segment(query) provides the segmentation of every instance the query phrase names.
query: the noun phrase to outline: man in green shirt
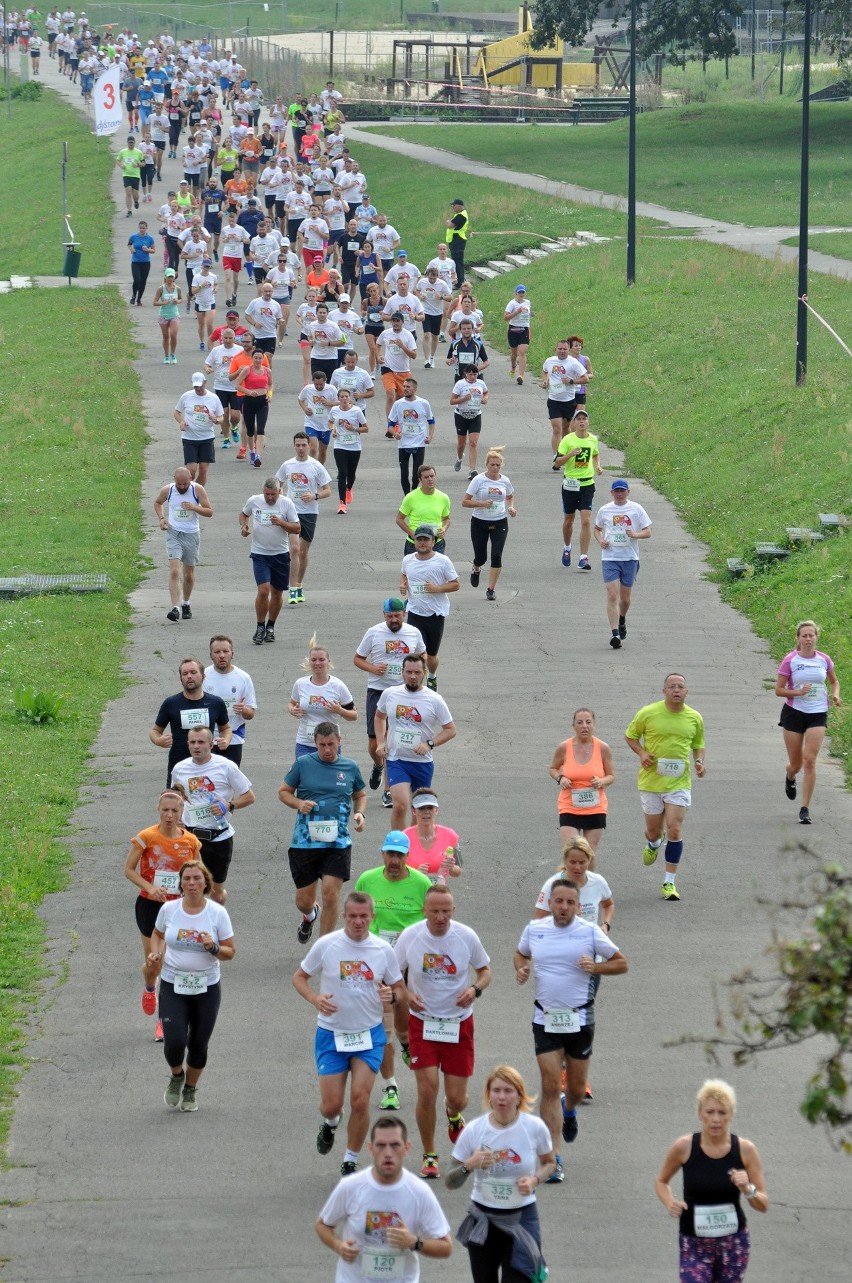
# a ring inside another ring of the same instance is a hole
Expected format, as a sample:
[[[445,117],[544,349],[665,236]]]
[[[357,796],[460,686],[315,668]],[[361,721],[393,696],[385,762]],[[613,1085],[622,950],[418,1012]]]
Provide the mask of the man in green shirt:
[[[552,470],[557,473],[562,467],[563,548],[562,565],[567,568],[571,563],[571,540],[575,515],[579,510],[581,519],[580,547],[581,553],[578,563],[578,570],[588,572],[591,568],[588,557],[592,526],[591,516],[595,487],[595,475],[602,475],[597,437],[589,432],[589,416],[585,407],[579,407],[572,421],[573,430],[563,437],[554,456]]]
[[[641,708],[635,715],[625,733],[627,744],[640,760],[638,785],[645,822],[646,843],[643,855],[644,865],[649,866],[656,861],[665,828],[666,840],[665,859],[666,865],[662,893],[666,900],[677,901],[681,898],[674,883],[683,851],[682,826],[691,801],[690,751],[692,753],[696,776],[700,779],[705,775],[705,752],[704,723],[700,714],[686,704],[687,686],[683,675],[671,672],[665,679],[663,689],[664,699]]]
[[[393,946],[404,928],[423,919],[425,896],[431,885],[431,879],[408,865],[407,858],[410,848],[409,838],[402,831],[390,831],[382,847],[383,864],[361,874],[354,889],[370,894],[375,904],[375,916],[369,929]],[[380,1109],[397,1110],[401,1106],[394,1070],[394,1046],[393,1033],[395,1013],[388,1011],[383,1018],[388,1036],[381,1066],[384,1090],[380,1104]],[[398,1012],[396,1024],[407,1032],[408,1012]]]
[[[139,192],[141,172],[141,166],[144,162],[144,156],[141,150],[136,146],[135,137],[131,134],[127,140],[127,146],[119,151],[116,162],[117,166],[122,170],[127,212],[125,217],[132,218],[132,206],[138,210],[139,206]]]
[[[413,532],[420,524],[431,525],[435,534],[434,551],[445,552],[445,535],[450,523],[450,500],[448,495],[436,488],[436,471],[432,465],[423,462],[418,469],[418,486],[405,495],[395,519],[398,526],[406,535],[403,556],[415,552]]]

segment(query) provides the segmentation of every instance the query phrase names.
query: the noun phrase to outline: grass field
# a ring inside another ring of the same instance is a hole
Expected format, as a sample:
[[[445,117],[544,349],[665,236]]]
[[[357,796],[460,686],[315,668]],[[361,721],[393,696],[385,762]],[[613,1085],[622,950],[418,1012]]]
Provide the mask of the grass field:
[[[122,658],[129,622],[127,595],[140,579],[139,547],[141,524],[138,501],[145,436],[132,361],[135,350],[128,336],[126,306],[114,288],[94,291],[35,291],[4,296],[0,313],[0,339],[7,368],[16,372],[0,408],[0,511],[3,527],[3,575],[25,572],[58,573],[106,571],[111,579],[108,593],[26,598],[0,604],[0,732],[14,751],[5,754],[4,823],[0,847],[0,1151],[4,1143],[22,1038],[19,1030],[43,976],[43,927],[35,912],[45,894],[61,888],[70,862],[66,846],[58,840],[76,806],[90,748],[106,704],[123,686]],[[55,725],[28,725],[17,719],[12,690],[19,684],[56,691],[67,698]],[[95,379],[80,361],[80,352],[96,353],[109,334],[110,361],[99,362]],[[50,352],[50,376],[45,378],[44,352]],[[0,188],[0,215],[5,198]]]
[[[637,120],[637,197],[663,206],[752,225],[798,225],[800,105],[782,98],[760,104],[753,101],[673,108],[643,115]],[[627,166],[627,120],[596,127],[570,129],[556,126],[404,126],[380,131],[517,170],[575,182],[590,188],[626,196]],[[849,133],[847,104],[816,103],[811,109],[810,222],[845,226],[850,219],[848,182],[842,177],[848,170]]]
[[[852,259],[852,233],[846,232],[811,234],[808,241],[810,250],[845,259]],[[785,245],[797,247],[800,239],[796,236],[783,241]]]

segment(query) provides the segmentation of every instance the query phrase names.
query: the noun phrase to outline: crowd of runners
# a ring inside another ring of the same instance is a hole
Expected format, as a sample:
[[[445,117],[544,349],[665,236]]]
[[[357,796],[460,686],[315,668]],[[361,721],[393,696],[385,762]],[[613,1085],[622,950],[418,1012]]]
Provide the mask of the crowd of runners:
[[[297,996],[317,1009],[318,1153],[339,1151],[341,1180],[318,1215],[317,1233],[338,1256],[337,1280],[418,1279],[418,1258],[451,1254],[450,1227],[428,1184],[442,1176],[451,1190],[473,1179],[472,1198],[456,1237],[467,1249],[475,1283],[546,1278],[536,1191],[565,1180],[564,1151],[580,1134],[580,1106],[593,1098],[589,1075],[601,978],[625,975],[629,963],[612,937],[617,896],[605,874],[608,792],[617,784],[613,750],[597,733],[594,710],[580,706],[550,762],[561,859],[513,927],[515,981],[528,985],[538,1082],[534,1091],[509,1063],[489,1072],[480,1117],[466,1118],[475,1060],[475,1020],[487,1005],[495,943],[456,917],[453,887],[464,881],[463,817],[440,815],[438,764],[457,733],[455,716],[438,689],[441,643],[462,578],[446,550],[454,499],[439,487],[434,434],[454,416],[453,472],[468,471],[460,506],[471,510],[469,586],[495,601],[509,530],[521,509],[499,445],[478,454],[484,419],[501,417],[484,376],[491,363],[483,331],[505,324],[510,377],[523,386],[534,310],[525,285],[515,286],[500,318],[483,315],[464,267],[472,223],[461,197],[442,213],[443,237],[421,272],[404,250],[405,211],[386,211],[347,142],[345,102],[331,80],[320,94],[269,103],[230,50],[90,29],[85,15],[53,10],[43,23],[50,58],[88,95],[88,76],[117,60],[131,133],[118,154],[128,220],[149,205],[129,237],[131,306],[153,306],[166,363],[191,370],[174,411],[182,459],[154,502],[169,562],[169,625],[190,622],[202,524],[214,518],[216,469],[226,460],[261,470],[238,515],[256,586],[251,630],[241,639],[215,632],[206,659],[187,657],[156,713],[149,739],[169,756],[155,817],[132,841],[124,872],[137,889],[136,920],[142,942],[143,1012],[154,1020],[169,1068],[165,1105],[193,1114],[220,1005],[220,967],[237,952],[226,887],[242,811],[256,802],[248,745],[259,702],[251,673],[234,664],[237,650],[274,644],[281,609],[299,610],[326,500],[345,518],[357,496],[358,466],[364,449],[397,451],[401,496],[386,513],[400,531],[400,570],[349,661],[313,639],[287,705],[295,724],[293,758],[274,803],[293,813],[289,860],[295,894],[293,933],[306,952],[292,979]],[[620,477],[594,508],[600,461],[586,394],[595,377],[580,335],[567,333],[541,367],[543,462],[560,476],[563,568],[588,574],[592,538],[600,548],[609,647],[624,648],[641,543],[651,536],[652,521]],[[674,1142],[656,1182],[659,1198],[679,1223],[683,1283],[737,1283],[749,1262],[745,1207],[768,1208],[761,1162],[755,1145],[729,1132],[736,1101],[729,1085],[712,1079],[698,1092],[699,1130]],[[686,677],[672,671],[654,698],[617,731],[636,758],[646,866],[662,859],[662,898],[676,903],[693,779],[706,771],[703,718],[687,701]],[[839,682],[812,621],[803,621],[777,676],[787,761],[784,792],[792,800],[803,772],[801,823],[807,823],[829,702],[840,705]],[[362,834],[371,791],[389,812],[387,833],[353,869],[352,834]],[[5,40],[33,46],[38,24],[30,11],[5,15]],[[299,348],[302,387],[286,387],[280,354]],[[415,1174],[403,1165],[413,1145],[399,1111],[409,1111],[420,1142]],[[347,751],[364,716],[368,771]],[[360,694],[339,674],[349,666],[368,679]],[[683,1169],[684,1197],[673,1196],[669,1182]],[[278,462],[294,419],[291,456]]]

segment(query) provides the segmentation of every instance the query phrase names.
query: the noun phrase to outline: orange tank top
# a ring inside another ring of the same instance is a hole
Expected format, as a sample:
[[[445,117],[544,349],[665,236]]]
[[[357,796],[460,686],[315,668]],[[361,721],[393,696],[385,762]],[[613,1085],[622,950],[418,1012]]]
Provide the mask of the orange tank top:
[[[605,789],[597,790],[599,798],[590,805],[578,804],[579,795],[591,789],[591,779],[602,777],[606,774],[602,760],[601,741],[593,736],[592,745],[592,753],[588,763],[578,763],[574,757],[574,738],[565,741],[565,756],[561,773],[573,782],[570,790],[560,788],[558,795],[558,814],[563,813],[577,815],[604,814],[609,810]]]

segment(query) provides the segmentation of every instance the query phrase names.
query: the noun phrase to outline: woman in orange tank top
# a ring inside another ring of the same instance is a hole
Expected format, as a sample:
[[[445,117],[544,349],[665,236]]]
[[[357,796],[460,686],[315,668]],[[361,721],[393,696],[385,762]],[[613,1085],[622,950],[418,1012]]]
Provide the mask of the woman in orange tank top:
[[[556,748],[549,770],[551,777],[558,785],[557,805],[563,852],[575,837],[583,836],[596,854],[606,822],[608,804],[605,790],[616,779],[610,746],[594,736],[595,716],[593,710],[581,708],[574,713],[572,724],[574,735]]]

